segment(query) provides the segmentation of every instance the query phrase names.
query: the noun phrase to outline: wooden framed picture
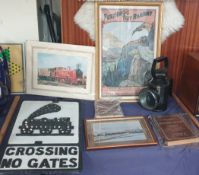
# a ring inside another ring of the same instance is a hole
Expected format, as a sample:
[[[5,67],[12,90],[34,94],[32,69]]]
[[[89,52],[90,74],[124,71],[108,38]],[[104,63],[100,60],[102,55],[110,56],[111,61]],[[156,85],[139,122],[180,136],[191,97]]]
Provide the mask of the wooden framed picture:
[[[152,132],[151,131],[149,126],[147,122],[144,117],[140,116],[141,117],[123,117],[115,118],[93,119],[89,119],[85,120],[85,126],[86,146],[86,150],[101,149],[120,147],[124,147],[143,146],[152,145],[157,144],[157,143]]]
[[[95,58],[95,51],[94,47],[86,46],[81,46],[65,44],[49,43],[33,41],[28,41],[27,44],[26,77],[27,81],[26,87],[27,93],[32,94],[70,98],[79,99],[87,99],[91,100],[95,98],[94,92],[95,74],[94,70]]]
[[[199,143],[199,131],[195,122],[193,121],[192,120],[188,114],[184,113],[175,113],[177,114],[172,114],[163,116],[159,115],[155,116],[152,116],[148,119],[152,121],[151,122],[155,131],[156,131],[157,135],[159,135],[161,141],[159,142],[162,144],[168,146],[181,145],[188,144]]]
[[[160,2],[96,2],[97,32],[96,40],[97,54],[97,59],[96,63],[97,73],[96,77],[97,93],[97,99],[103,99],[116,98],[122,100],[136,100],[140,91],[145,85],[151,76],[150,75],[151,65],[154,59],[160,55],[160,40],[162,12],[162,3]]]
[[[24,91],[24,76],[23,51],[23,45],[19,43],[11,43],[13,44],[7,43],[1,43],[0,46],[4,49],[9,49],[10,54],[10,58],[8,62],[9,72],[10,79],[11,83],[11,93],[23,93]]]

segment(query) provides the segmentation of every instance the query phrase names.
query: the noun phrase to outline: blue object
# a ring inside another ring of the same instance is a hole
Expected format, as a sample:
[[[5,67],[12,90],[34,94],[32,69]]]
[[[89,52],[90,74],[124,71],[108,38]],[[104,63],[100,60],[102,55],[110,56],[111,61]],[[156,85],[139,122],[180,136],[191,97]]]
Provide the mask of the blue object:
[[[186,146],[166,147],[162,147],[158,145],[154,146],[121,148],[105,150],[87,151],[85,150],[85,146],[84,129],[82,124],[81,131],[83,136],[82,149],[83,166],[82,171],[77,175],[199,175],[199,168],[198,164],[199,160],[199,147],[195,146]],[[121,106],[123,110],[125,116],[138,116],[142,115],[146,116],[151,115],[163,115],[179,113],[183,112],[181,108],[178,106],[173,98],[168,99],[168,107],[166,111],[162,112],[154,112],[145,110],[136,103],[122,103]],[[88,101],[80,100],[80,116],[81,120],[88,118],[93,118],[95,113],[94,108],[94,101]],[[37,99],[37,97],[33,96],[27,96],[32,100]],[[61,174],[74,175],[74,173],[67,173],[69,172]]]

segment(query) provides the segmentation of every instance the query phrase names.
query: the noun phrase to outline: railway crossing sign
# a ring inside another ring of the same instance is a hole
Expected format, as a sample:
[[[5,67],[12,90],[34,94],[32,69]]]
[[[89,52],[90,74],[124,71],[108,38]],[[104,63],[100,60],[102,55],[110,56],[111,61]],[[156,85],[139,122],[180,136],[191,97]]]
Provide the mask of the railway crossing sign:
[[[0,161],[0,172],[25,171],[39,171],[43,172],[50,171],[77,171],[81,169],[81,159],[79,121],[79,103],[75,101],[65,101],[63,100],[54,102],[53,99],[34,99],[22,98],[19,102],[12,118],[12,121],[1,146]]]

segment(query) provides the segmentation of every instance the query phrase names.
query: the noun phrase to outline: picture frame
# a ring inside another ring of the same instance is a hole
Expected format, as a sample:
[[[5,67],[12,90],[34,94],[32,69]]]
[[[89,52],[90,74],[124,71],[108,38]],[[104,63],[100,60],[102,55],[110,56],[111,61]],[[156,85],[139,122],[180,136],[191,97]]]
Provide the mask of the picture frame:
[[[24,68],[23,51],[23,44],[19,43],[0,43],[0,46],[4,49],[9,49],[10,55],[10,59],[8,62],[9,73],[11,84],[11,93],[13,94],[17,94],[24,93],[25,89],[24,84],[25,86],[24,79]]]
[[[96,99],[105,99],[114,98],[123,101],[137,101],[140,90],[142,90],[151,76],[150,71],[153,59],[160,56],[161,38],[162,8],[162,2],[96,2],[96,47],[97,51],[96,68],[97,72],[96,77]]]
[[[80,99],[91,100],[95,99],[95,74],[94,70],[95,60],[95,48],[90,46],[83,46],[67,44],[48,43],[44,42],[32,41],[28,41],[26,44],[26,59],[26,90],[28,94],[32,94],[48,96],[60,97],[76,99]]]
[[[142,116],[138,116],[136,117],[124,117],[112,118],[92,119],[88,119],[84,121],[85,126],[86,150],[104,149],[120,147],[125,147],[146,146],[158,144],[152,132],[146,119]]]

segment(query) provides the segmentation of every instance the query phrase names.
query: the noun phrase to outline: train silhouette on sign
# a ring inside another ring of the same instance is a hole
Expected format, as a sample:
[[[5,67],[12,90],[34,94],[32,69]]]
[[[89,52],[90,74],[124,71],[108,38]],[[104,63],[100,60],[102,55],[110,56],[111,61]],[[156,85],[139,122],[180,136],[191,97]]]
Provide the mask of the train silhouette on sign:
[[[74,127],[71,122],[69,117],[63,117],[50,119],[46,118],[47,117],[37,119],[37,117],[41,117],[42,115],[55,112],[59,112],[61,109],[62,108],[58,105],[54,103],[50,103],[40,108],[34,112],[27,118],[23,121],[21,126],[19,126],[20,132],[21,133],[16,135],[73,135],[72,131],[74,128]]]

